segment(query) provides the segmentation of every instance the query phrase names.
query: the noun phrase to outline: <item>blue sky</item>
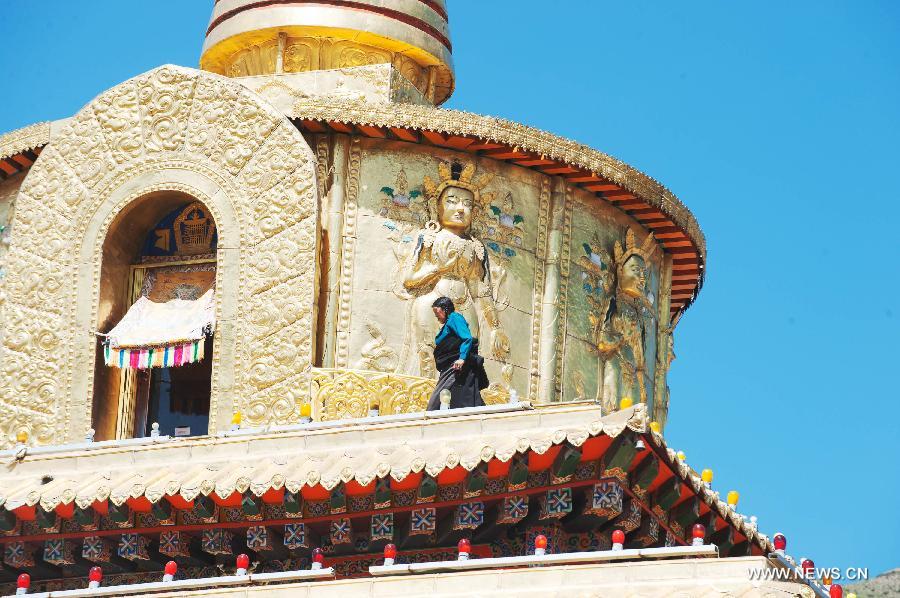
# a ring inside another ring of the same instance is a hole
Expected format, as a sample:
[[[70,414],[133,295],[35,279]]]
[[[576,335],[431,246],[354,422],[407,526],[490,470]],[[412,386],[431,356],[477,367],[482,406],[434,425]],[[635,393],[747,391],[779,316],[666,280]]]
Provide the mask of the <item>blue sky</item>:
[[[873,575],[900,565],[898,430],[897,340],[900,330],[897,224],[900,123],[900,4],[888,1],[623,2],[504,0],[449,0],[458,82],[448,107],[506,117],[588,143],[643,170],[673,190],[696,215],[709,241],[707,286],[677,327],[667,442],[686,453],[692,467],[715,469],[715,489],[741,491],[740,511],[757,515],[764,533],[785,532],[790,553],[812,557],[819,566],[868,567]],[[158,0],[147,2],[49,0],[9,3],[0,20],[0,48],[5,56],[0,131],[71,115],[94,96],[125,79],[166,62],[196,67],[212,1]]]

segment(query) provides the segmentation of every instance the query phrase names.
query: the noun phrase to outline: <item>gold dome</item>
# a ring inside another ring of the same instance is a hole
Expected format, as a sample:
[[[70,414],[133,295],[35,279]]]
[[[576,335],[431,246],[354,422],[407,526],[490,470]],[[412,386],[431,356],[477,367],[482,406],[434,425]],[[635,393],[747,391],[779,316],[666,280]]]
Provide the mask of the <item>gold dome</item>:
[[[200,68],[215,73],[235,77],[346,68],[377,64],[391,63],[431,101],[439,105],[453,92],[454,76],[445,0],[228,0],[216,0],[200,60]]]

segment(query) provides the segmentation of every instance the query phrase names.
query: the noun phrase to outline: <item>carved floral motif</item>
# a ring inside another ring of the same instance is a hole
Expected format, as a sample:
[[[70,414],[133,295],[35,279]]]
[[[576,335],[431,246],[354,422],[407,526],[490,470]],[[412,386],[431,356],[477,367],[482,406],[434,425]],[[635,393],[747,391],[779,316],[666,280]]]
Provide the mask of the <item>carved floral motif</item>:
[[[0,135],[0,160],[21,152],[27,150],[39,147],[45,145],[49,139],[50,133],[50,122],[40,122]]]
[[[357,370],[317,368],[313,370],[313,411],[319,420],[330,421],[366,417],[372,409],[378,409],[380,416],[424,411],[437,380],[414,376]],[[498,385],[481,392],[486,405],[501,404],[509,401],[509,394]]]
[[[221,273],[216,283],[217,295],[231,295],[237,310],[230,333],[216,339],[212,405],[214,423],[222,354],[232,355],[227,400],[240,396],[249,423],[290,422],[299,419],[299,405],[306,397],[310,363],[316,231],[317,187],[312,153],[302,136],[284,117],[239,85],[217,76],[166,65],[109,90],[79,112],[50,143],[30,171],[17,198],[14,223],[18,232],[9,251],[10,275],[3,281],[5,334],[0,359],[0,445],[9,445],[20,430],[29,433],[31,442],[45,443],[83,437],[85,429],[70,430],[69,421],[90,422],[72,411],[91,411],[94,342],[93,334],[76,326],[78,296],[94,298],[90,322],[96,322],[103,238],[116,213],[141,195],[120,192],[133,178],[158,170],[158,183],[141,191],[174,190],[190,193],[206,203],[219,227],[219,252],[237,256],[236,267],[224,284],[238,287],[223,292]],[[208,180],[224,191],[213,198],[177,182],[166,183],[166,172],[189,172],[199,181]],[[84,268],[77,263],[84,242],[93,261]],[[90,226],[102,209],[106,214],[98,231]],[[223,219],[223,209],[232,210],[235,222]],[[74,381],[86,394],[73,397]],[[221,318],[223,296],[219,296],[216,314]]]

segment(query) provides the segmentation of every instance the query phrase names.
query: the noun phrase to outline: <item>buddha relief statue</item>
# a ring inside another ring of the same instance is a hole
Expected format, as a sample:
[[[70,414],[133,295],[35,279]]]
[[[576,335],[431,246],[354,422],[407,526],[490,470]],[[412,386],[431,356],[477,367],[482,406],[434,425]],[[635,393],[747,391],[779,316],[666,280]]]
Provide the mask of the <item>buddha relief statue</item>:
[[[475,176],[475,164],[469,163],[464,167],[458,162],[439,165],[440,181],[435,181],[426,176],[423,184],[431,218],[415,235],[415,248],[408,258],[401,274],[402,293],[409,299],[403,366],[405,372],[429,377],[434,375],[432,351],[438,328],[432,309],[433,301],[442,296],[451,298],[458,312],[465,317],[473,336],[480,338],[482,320],[490,328],[489,345],[482,340],[482,353],[503,361],[509,354],[509,340],[502,327],[492,285],[489,259],[484,243],[472,235],[473,212],[482,209],[486,194],[482,192],[493,176],[487,175]]]
[[[647,288],[647,263],[656,249],[654,237],[650,233],[639,246],[630,228],[626,233],[625,244],[615,242],[612,259],[600,246],[598,241],[584,245],[585,255],[580,259],[590,312],[592,349],[598,355],[597,398],[606,413],[616,410],[620,399],[624,396],[647,403],[645,348],[648,336],[655,334],[654,327],[655,317],[653,309],[654,298]]]

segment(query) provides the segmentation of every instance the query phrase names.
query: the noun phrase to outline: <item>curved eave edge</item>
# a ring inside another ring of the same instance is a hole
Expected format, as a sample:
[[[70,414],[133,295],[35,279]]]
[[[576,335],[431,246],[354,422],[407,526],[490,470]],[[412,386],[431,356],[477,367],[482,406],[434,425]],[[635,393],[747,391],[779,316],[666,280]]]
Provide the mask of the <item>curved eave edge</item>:
[[[299,492],[303,487],[320,485],[330,491],[342,483],[354,481],[365,487],[376,477],[389,476],[398,481],[423,471],[434,477],[445,469],[461,466],[470,471],[493,459],[510,460],[514,454],[532,451],[542,455],[553,446],[566,443],[579,447],[592,438],[604,435],[615,438],[627,430],[640,434],[654,445],[658,457],[705,503],[751,542],[755,543],[768,553],[775,549],[770,540],[747,522],[719,497],[718,493],[707,488],[695,471],[677,457],[675,451],[667,447],[662,436],[651,431],[645,405],[639,404],[630,408],[596,420],[583,427],[560,429],[535,437],[520,437],[511,451],[507,446],[502,455],[491,446],[482,446],[476,454],[463,456],[451,453],[445,454],[441,459],[411,463],[405,468],[380,471],[377,466],[366,472],[344,470],[338,477],[324,479],[319,474],[303,480],[287,480],[281,473],[262,480],[253,480],[245,476],[239,476],[228,482],[212,480],[196,481],[189,487],[171,483],[153,488],[130,479],[119,489],[108,482],[94,491],[79,496],[76,490],[69,488],[57,490],[47,497],[37,489],[29,493],[24,501],[8,502],[5,496],[0,496],[0,505],[10,510],[23,506],[33,507],[37,505],[49,512],[64,504],[74,503],[81,508],[86,508],[97,502],[109,501],[119,506],[131,499],[146,497],[152,504],[162,500],[165,495],[178,495],[188,501],[215,493],[222,498],[237,492],[244,493],[248,491],[259,497],[272,489],[284,488],[291,492]]]
[[[299,100],[289,116],[294,119],[328,120],[353,124],[387,127],[407,127],[457,135],[469,135],[519,148],[571,164],[603,176],[647,201],[667,215],[688,234],[703,260],[706,253],[705,238],[696,220],[685,205],[670,191],[655,179],[604,153],[569,139],[504,119],[460,111],[409,104],[380,104],[356,101],[324,100],[320,98],[313,100]]]
[[[45,145],[49,142],[50,138],[51,123],[48,121],[37,123],[0,135],[0,161],[25,151],[31,150]]]
[[[406,104],[378,104],[356,101],[319,99],[313,100],[301,100],[295,103],[289,117],[295,119],[324,120],[359,125],[409,128],[458,135],[474,136],[491,142],[502,143],[575,166],[602,176],[657,208],[687,235],[697,250],[700,271],[693,294],[681,307],[680,315],[694,302],[704,282],[706,255],[705,236],[693,215],[675,195],[659,182],[636,169],[604,153],[569,139],[504,119],[460,111]],[[0,160],[48,144],[51,134],[51,122],[40,122],[0,136]]]
[[[669,189],[648,175],[607,154],[575,141],[505,119],[455,110],[408,104],[371,102],[325,98],[297,100],[288,116],[293,119],[340,122],[347,124],[380,127],[397,127],[431,131],[445,134],[476,137],[491,142],[500,143],[574,166],[607,179],[658,209],[687,235],[697,252],[700,271],[694,295],[683,304],[681,314],[692,304],[704,282],[706,255],[705,237],[693,214]]]

